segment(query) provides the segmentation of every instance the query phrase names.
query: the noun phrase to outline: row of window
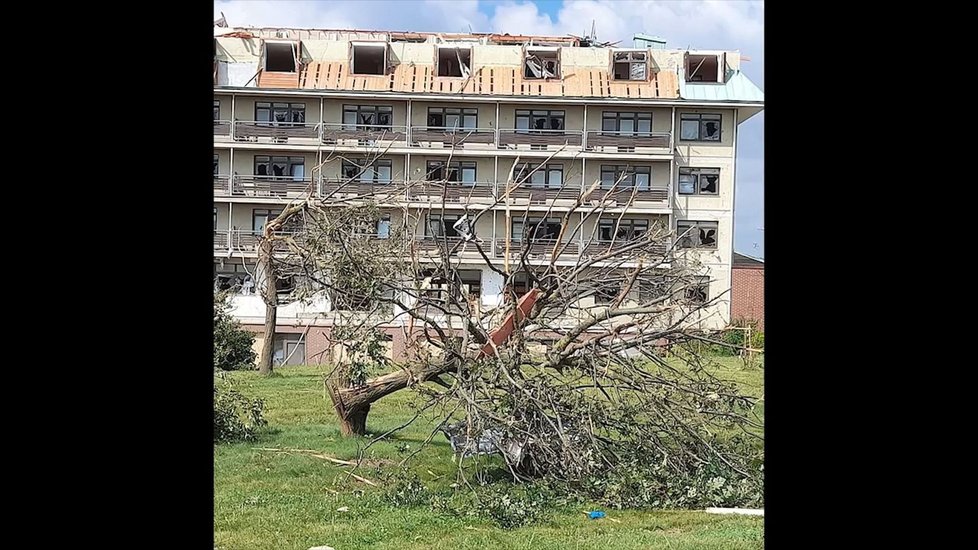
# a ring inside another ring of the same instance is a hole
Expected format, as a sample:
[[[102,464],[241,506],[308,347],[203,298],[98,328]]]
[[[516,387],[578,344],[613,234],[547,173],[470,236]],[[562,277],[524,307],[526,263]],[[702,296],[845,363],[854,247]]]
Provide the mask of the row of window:
[[[652,133],[652,113],[616,111],[603,111],[601,130],[618,135],[646,137]],[[373,105],[343,105],[342,123],[349,129],[362,128],[382,128],[391,129],[393,125],[393,107]],[[299,103],[255,102],[255,121],[260,124],[281,125],[304,125],[306,120],[305,104]],[[681,114],[680,125],[680,141],[720,141],[721,114]],[[478,108],[456,108],[428,107],[427,127],[460,130],[479,129]],[[559,132],[566,130],[564,110],[515,110],[516,131],[531,133],[538,131]],[[220,120],[220,100],[214,100],[214,121]]]
[[[678,248],[700,248],[715,249],[717,244],[718,223],[714,222],[682,220],[677,222]],[[539,240],[554,240],[560,236],[561,223],[559,218],[530,217],[526,219],[514,219],[511,223],[511,233],[514,239]],[[638,239],[649,230],[649,220],[637,219],[599,219],[597,236],[599,241],[617,241]],[[426,226],[426,237],[461,237],[454,225],[461,218],[457,215],[430,214]],[[266,209],[252,209],[252,230],[254,234],[261,234],[266,223],[280,214],[282,210]],[[384,214],[375,227],[364,227],[360,234],[375,234],[380,238],[386,238],[390,235],[391,219],[389,214]],[[218,229],[217,208],[214,208],[214,231]]]

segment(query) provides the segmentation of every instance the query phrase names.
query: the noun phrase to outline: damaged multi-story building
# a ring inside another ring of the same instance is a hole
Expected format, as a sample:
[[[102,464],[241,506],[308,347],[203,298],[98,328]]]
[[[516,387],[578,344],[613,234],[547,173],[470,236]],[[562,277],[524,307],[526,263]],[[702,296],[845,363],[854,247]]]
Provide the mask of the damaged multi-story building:
[[[457,220],[471,208],[490,208],[473,229],[493,258],[502,262],[505,234],[519,240],[526,210],[539,238],[559,232],[560,209],[597,181],[603,189],[618,182],[634,200],[622,206],[621,223],[594,228],[599,238],[623,231],[639,234],[657,221],[685,236],[681,246],[697,249],[703,267],[701,299],[716,297],[730,289],[733,248],[735,183],[738,125],[763,110],[763,92],[742,72],[740,52],[667,49],[663,40],[637,34],[631,47],[613,46],[575,37],[254,28],[222,28],[215,31],[214,148],[214,265],[219,287],[235,287],[234,314],[245,326],[261,332],[265,305],[254,289],[255,245],[266,221],[309,190],[321,194],[345,179],[359,179],[351,191],[408,180],[447,182],[454,192],[425,194],[423,189],[392,200],[404,202],[390,214],[396,218],[405,206],[426,219],[416,234],[419,243],[458,236]],[[279,307],[276,356],[297,363],[311,362],[327,345],[320,331],[305,329],[310,324],[329,328],[331,303],[292,303]],[[503,279],[474,254],[469,269],[460,272],[470,292],[487,308],[501,303]],[[730,300],[717,300],[702,322],[709,328],[720,328],[730,321]],[[531,173],[526,182],[493,207],[510,173]],[[557,261],[570,261],[582,251],[571,241]],[[339,152],[350,161],[328,163],[314,171],[329,152]],[[365,166],[355,161],[380,147],[385,153]],[[506,232],[503,210],[520,213]],[[548,262],[546,246],[537,261]],[[383,220],[376,228],[380,237],[386,229]]]

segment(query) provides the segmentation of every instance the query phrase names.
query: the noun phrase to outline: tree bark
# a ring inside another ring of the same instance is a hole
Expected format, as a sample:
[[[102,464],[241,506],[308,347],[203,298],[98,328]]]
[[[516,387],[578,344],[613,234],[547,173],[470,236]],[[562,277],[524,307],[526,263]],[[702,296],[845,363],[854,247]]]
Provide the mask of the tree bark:
[[[272,374],[273,368],[272,361],[274,352],[275,340],[275,331],[277,323],[277,296],[276,279],[271,259],[272,255],[273,243],[271,239],[264,237],[259,248],[259,272],[264,277],[261,282],[263,286],[262,293],[265,304],[265,320],[262,351],[259,358],[258,369],[260,374],[267,375]]]

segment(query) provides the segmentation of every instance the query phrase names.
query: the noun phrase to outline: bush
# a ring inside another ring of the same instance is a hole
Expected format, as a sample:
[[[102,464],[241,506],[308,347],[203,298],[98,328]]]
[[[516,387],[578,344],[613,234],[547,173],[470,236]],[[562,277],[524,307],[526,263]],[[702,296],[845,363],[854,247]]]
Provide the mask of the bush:
[[[214,368],[225,371],[232,370],[254,369],[255,365],[256,355],[252,347],[254,342],[254,335],[241,328],[240,324],[230,315],[230,305],[226,295],[220,294],[215,296],[214,305]]]
[[[264,408],[264,402],[260,399],[249,399],[232,388],[220,383],[215,379],[214,394],[214,442],[249,441],[256,439],[259,428],[267,424],[263,416]]]

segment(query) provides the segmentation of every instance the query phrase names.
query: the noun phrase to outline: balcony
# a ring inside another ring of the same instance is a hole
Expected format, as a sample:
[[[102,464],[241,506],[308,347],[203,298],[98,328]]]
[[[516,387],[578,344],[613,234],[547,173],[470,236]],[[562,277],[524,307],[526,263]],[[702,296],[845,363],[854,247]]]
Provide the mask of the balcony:
[[[423,126],[411,128],[411,146],[427,148],[480,148],[490,150],[496,147],[495,131],[491,128],[466,128],[432,127]]]
[[[653,153],[668,154],[671,140],[671,132],[603,131],[587,131],[586,136],[586,150],[591,151],[609,153]]]
[[[654,202],[664,206],[668,205],[669,192],[667,187],[644,187],[636,188],[629,186],[620,186],[613,189],[600,188],[593,191],[588,198],[593,201],[613,203],[608,206],[614,206],[618,205],[622,206],[636,202]]]
[[[561,187],[546,187],[529,185],[525,183],[517,187],[510,190],[508,195],[509,199],[514,200],[523,199],[528,200],[530,204],[543,204],[553,200],[564,200],[573,201],[578,199],[583,191],[578,184],[574,184]],[[499,189],[499,195],[505,193],[505,189]]]
[[[589,243],[585,246],[582,256],[589,258],[598,257],[610,253],[615,255],[620,254],[622,249],[630,245],[634,244],[634,240],[602,241],[600,240]],[[636,255],[640,253],[649,256],[661,256],[667,253],[667,243],[657,242],[648,244],[643,247],[638,247],[625,251],[626,253]]]
[[[417,247],[420,252],[437,252],[448,255],[476,258],[481,258],[475,242],[464,243],[460,237],[446,236],[424,236],[417,239]],[[488,257],[491,255],[491,248],[492,241],[487,241],[479,243]]]
[[[214,247],[215,251],[227,251],[229,247],[229,231],[220,231],[214,230]]]
[[[345,179],[323,179],[320,185],[320,195],[324,197],[330,196],[369,197],[382,202],[390,202],[404,200],[403,182],[367,182]]]
[[[529,251],[528,255],[528,259],[535,259],[550,258],[554,252],[555,244],[557,247],[558,259],[567,260],[575,260],[579,252],[580,248],[578,242],[565,242],[558,245],[556,239],[535,239],[528,246]],[[518,239],[510,239],[510,258],[517,258],[524,252],[524,245],[522,241]],[[505,239],[496,239],[494,248],[496,257],[501,258],[505,256],[506,244]]]
[[[317,126],[312,124],[257,121],[235,121],[233,127],[233,136],[235,141],[249,141],[263,143],[280,143],[317,144],[319,139],[319,132]]]
[[[214,175],[214,197],[226,197],[231,195],[230,187],[230,177],[227,175]]]
[[[407,137],[407,126],[355,125],[357,124],[325,123],[322,126],[321,138],[323,143],[345,146],[371,145],[381,142],[400,144],[406,145]]]
[[[447,203],[478,202],[490,204],[495,201],[494,191],[495,187],[494,182],[462,182],[426,181],[411,186],[408,190],[408,201],[413,202],[428,202],[437,203],[443,201]]]
[[[258,241],[261,235],[253,230],[243,229],[236,229],[231,231],[215,232],[216,233],[223,233],[229,236],[227,244],[221,247],[217,246],[217,238],[215,235],[215,249],[227,250],[229,245],[235,252],[256,254]],[[284,241],[274,241],[274,252],[285,252],[288,248],[288,243]],[[282,236],[294,235],[293,232],[282,231],[275,234]]]
[[[503,149],[516,149],[522,146],[531,146],[530,149],[548,150],[552,147],[555,149],[559,146],[567,145],[567,150],[579,150],[583,145],[583,131],[555,130],[499,129],[498,134],[498,148]]]
[[[232,184],[231,195],[237,197],[262,197],[284,199],[302,198],[315,192],[312,178],[299,178],[292,176],[274,176],[234,175]]]
[[[214,120],[214,137],[220,137],[231,138],[231,122],[226,120]]]

